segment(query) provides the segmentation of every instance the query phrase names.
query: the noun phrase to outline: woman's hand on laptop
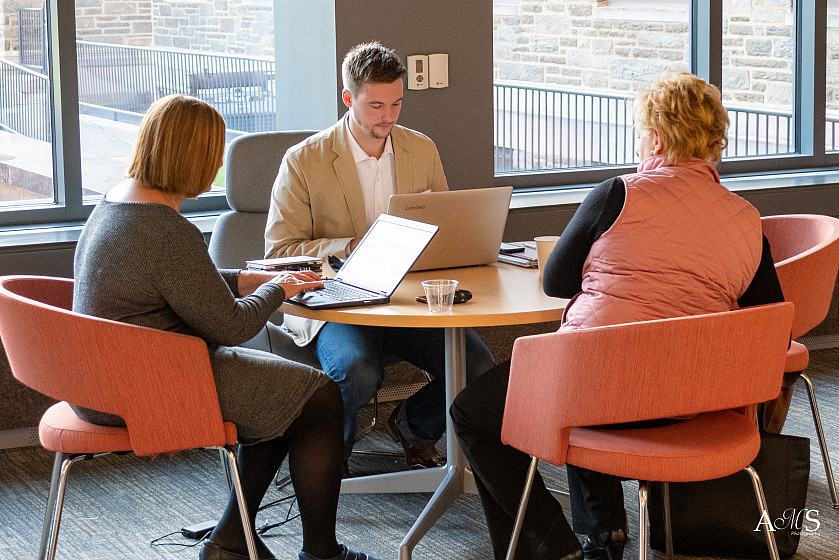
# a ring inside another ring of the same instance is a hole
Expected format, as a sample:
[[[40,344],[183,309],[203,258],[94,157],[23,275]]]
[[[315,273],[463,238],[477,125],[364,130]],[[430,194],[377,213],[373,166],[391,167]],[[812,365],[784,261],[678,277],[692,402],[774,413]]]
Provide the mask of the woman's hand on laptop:
[[[320,277],[315,273],[311,271],[284,271],[275,275],[270,281],[280,285],[285,290],[286,299],[290,298],[299,293],[321,288],[323,287],[323,283]]]

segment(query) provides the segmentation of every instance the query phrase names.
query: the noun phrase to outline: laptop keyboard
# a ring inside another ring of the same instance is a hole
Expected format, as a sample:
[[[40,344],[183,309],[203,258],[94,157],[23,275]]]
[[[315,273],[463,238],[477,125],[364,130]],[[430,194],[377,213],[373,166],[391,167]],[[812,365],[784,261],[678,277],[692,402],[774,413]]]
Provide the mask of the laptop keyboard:
[[[330,281],[324,282],[324,287],[321,293],[338,301],[349,301],[363,299],[369,299],[374,296],[371,292],[350,286],[340,282]]]

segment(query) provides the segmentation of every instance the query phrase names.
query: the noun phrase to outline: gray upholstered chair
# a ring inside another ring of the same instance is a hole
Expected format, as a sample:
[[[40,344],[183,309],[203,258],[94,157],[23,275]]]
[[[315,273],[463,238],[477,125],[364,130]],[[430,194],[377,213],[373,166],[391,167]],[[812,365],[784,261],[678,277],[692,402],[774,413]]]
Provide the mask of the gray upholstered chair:
[[[278,172],[281,160],[287,149],[312,135],[314,131],[284,131],[280,132],[266,132],[243,135],[233,140],[228,147],[226,162],[226,197],[231,210],[219,217],[209,243],[209,252],[216,265],[221,268],[245,268],[247,260],[264,258],[264,235],[270,202],[271,189]],[[321,367],[313,349],[309,347],[299,348],[282,329],[264,329],[244,346],[272,352],[282,356],[317,368]],[[276,324],[282,324],[282,314],[276,313],[271,319]]]

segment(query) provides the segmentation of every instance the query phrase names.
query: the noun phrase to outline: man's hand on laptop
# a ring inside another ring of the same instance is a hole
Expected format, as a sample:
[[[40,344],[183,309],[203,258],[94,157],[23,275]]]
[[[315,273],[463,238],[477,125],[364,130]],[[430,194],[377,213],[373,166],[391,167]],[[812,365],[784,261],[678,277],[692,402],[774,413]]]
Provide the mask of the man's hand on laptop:
[[[317,274],[311,271],[283,271],[276,275],[271,281],[283,287],[287,299],[292,297],[299,293],[321,288],[323,287],[323,282]]]

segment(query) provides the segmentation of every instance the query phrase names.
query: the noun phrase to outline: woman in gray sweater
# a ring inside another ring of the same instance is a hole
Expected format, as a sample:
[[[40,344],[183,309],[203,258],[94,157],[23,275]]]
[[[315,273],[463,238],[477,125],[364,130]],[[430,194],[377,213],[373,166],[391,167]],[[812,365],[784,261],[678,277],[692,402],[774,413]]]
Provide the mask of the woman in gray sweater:
[[[299,560],[376,560],[337,544],[335,526],[343,456],[342,430],[343,418],[341,395],[335,384],[322,372],[266,352],[237,347],[257,334],[281,302],[299,292],[323,287],[318,276],[309,272],[272,274],[264,272],[216,269],[209,256],[202,233],[179,213],[181,202],[207,191],[222,162],[225,127],[222,117],[209,104],[191,97],[175,95],[158,100],[148,111],[140,127],[126,180],[108,192],[91,214],[79,240],[75,260],[74,310],[103,318],[200,337],[206,340],[223,419],[236,424],[240,443],[237,460],[252,527],[263,496],[286,454],[302,520],[303,545]],[[202,560],[235,560],[249,558],[235,493],[231,492],[227,508],[199,555]],[[76,406],[76,413],[85,420],[104,425],[124,425],[121,418]],[[266,545],[254,534],[260,558],[275,558]]]

